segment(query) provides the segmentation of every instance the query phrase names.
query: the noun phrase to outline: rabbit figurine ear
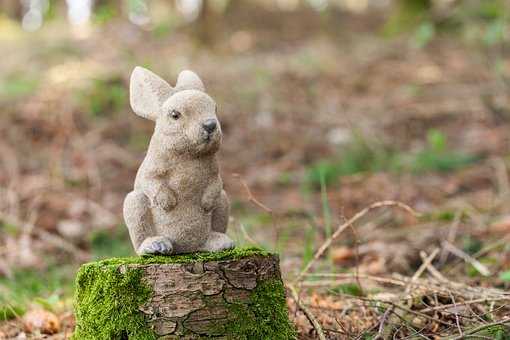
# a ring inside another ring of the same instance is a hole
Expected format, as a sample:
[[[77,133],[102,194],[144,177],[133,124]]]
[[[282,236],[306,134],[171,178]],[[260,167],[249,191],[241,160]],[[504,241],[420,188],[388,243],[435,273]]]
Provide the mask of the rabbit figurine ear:
[[[169,84],[161,78],[152,72],[144,68],[137,66],[132,72],[130,80],[130,103],[133,110],[138,116],[155,121],[157,118],[162,105],[167,98],[172,94],[173,90]]]
[[[192,89],[197,90],[204,92],[205,92],[205,88],[200,78],[193,72],[189,70],[185,70],[179,73],[176,85],[176,89],[177,91],[184,90],[188,90]]]

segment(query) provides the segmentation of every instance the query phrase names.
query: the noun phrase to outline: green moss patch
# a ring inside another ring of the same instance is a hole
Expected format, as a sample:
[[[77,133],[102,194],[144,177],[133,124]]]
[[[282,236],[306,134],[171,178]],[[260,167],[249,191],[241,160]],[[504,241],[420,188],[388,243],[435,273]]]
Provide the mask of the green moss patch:
[[[78,340],[119,340],[130,339],[151,340],[157,338],[152,330],[146,326],[143,315],[137,309],[151,297],[151,289],[141,282],[142,271],[138,269],[127,268],[125,273],[120,272],[118,266],[109,266],[98,262],[84,265],[79,270],[76,281],[75,308],[77,323],[73,339]]]
[[[293,324],[289,321],[285,295],[285,289],[281,280],[272,279],[263,282],[259,282],[257,286],[251,294],[249,304],[239,303],[233,303],[228,306],[230,315],[234,316],[228,325],[225,334],[233,334],[232,339],[262,339],[285,340],[296,339],[297,335]]]
[[[133,264],[137,264],[141,265],[148,264],[161,264],[184,263],[202,262],[228,260],[234,260],[250,256],[254,256],[258,255],[263,256],[268,256],[270,253],[259,248],[253,247],[247,247],[245,248],[236,248],[219,252],[199,252],[188,254],[182,254],[170,256],[139,256],[107,259],[100,261],[91,263],[92,265],[103,266],[107,266],[111,265],[115,266]]]
[[[138,308],[151,299],[152,289],[142,282],[142,269],[124,267],[124,272],[119,271],[120,266],[132,264],[163,264],[234,260],[249,256],[267,256],[271,254],[258,248],[236,248],[216,253],[197,253],[172,256],[153,256],[114,258],[88,263],[81,266],[76,279],[75,308],[77,323],[73,339],[87,340],[89,339],[112,340],[136,339],[145,340],[158,338],[149,326]],[[236,338],[247,339],[295,339],[294,329],[288,320],[283,283],[277,280],[269,280],[265,282],[260,282],[251,295],[249,305],[238,304],[234,303],[229,306],[237,317],[231,324],[232,329],[227,329],[227,334],[236,334]]]

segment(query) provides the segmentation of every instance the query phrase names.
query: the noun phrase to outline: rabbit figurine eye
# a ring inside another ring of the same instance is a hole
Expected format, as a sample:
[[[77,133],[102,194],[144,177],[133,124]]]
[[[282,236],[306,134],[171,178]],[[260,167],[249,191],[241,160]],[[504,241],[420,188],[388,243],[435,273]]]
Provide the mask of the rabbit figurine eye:
[[[179,111],[173,110],[170,112],[170,116],[175,120],[179,119],[181,117],[181,113]]]

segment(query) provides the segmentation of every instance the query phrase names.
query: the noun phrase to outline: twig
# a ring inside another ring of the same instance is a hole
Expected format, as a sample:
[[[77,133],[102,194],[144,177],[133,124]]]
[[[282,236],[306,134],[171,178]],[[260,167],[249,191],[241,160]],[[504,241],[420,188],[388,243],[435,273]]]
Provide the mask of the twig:
[[[41,228],[36,228],[33,223],[27,222],[22,221],[13,216],[8,215],[0,213],[0,218],[5,221],[11,224],[24,226],[26,229],[31,231],[31,234],[36,234],[43,240],[75,256],[78,260],[83,261],[90,259],[89,254],[79,248],[58,235],[49,232]]]
[[[454,311],[455,319],[458,331],[459,331],[459,334],[462,338],[463,334],[463,331],[460,325],[459,314],[458,316],[457,305],[455,299],[452,293],[450,291],[450,296],[454,306]]]
[[[427,271],[435,278],[439,281],[442,282],[449,282],[449,280],[442,275],[431,263],[428,263],[426,267]],[[423,262],[424,261],[427,257],[426,253],[422,251],[420,251],[420,256]]]
[[[341,329],[342,332],[346,335],[350,335],[350,332],[347,331],[344,326],[338,319],[339,318],[335,317],[335,320],[337,324]],[[342,314],[341,316],[343,316]]]
[[[365,336],[366,335],[370,333],[376,328],[377,328],[378,324],[376,322],[375,324],[368,328],[363,330],[358,334],[354,340],[359,340],[364,338]]]
[[[249,241],[251,243],[256,246],[259,246],[259,243],[252,238],[247,232],[245,228],[243,223],[239,223],[239,227],[245,239]]]
[[[352,273],[313,273],[304,275],[307,277],[319,278],[317,277],[333,278],[329,280],[319,280],[315,279],[308,281],[302,281],[300,284],[301,287],[316,287],[335,286],[344,283],[347,281],[356,280],[356,274]],[[389,284],[403,287],[407,286],[410,278],[401,279],[403,278],[381,277],[363,274],[357,274],[358,278],[372,281],[385,284]],[[414,282],[414,286],[425,288],[431,290],[436,290],[440,288],[435,284],[428,284],[416,281]],[[448,281],[450,285],[454,282]]]
[[[359,239],[357,235],[357,233],[353,225],[351,223],[350,226],[354,238],[355,246],[355,262],[356,260],[355,273],[356,283],[357,283],[360,289],[361,295],[365,295],[364,292],[363,287],[359,278],[359,263],[360,259],[359,248]]]
[[[407,337],[402,338],[402,339],[406,339],[411,338],[415,335],[416,335],[422,338],[429,340],[429,338],[422,334],[421,333],[425,328],[426,327],[422,327],[422,328],[418,330],[413,327],[411,323],[398,313],[394,313],[395,316],[402,321],[405,326],[408,330],[410,329],[415,333],[413,333]]]
[[[344,223],[340,225],[337,229],[322,245],[317,251],[314,255],[313,259],[308,263],[305,267],[293,281],[294,284],[299,281],[310,269],[313,265],[324,253],[328,249],[332,243],[343,231],[356,222],[372,210],[383,207],[397,207],[409,213],[414,216],[420,215],[414,211],[411,207],[403,203],[395,201],[379,201],[381,202],[376,202],[360,211],[351,218]]]
[[[65,239],[40,228],[37,229],[33,232],[38,235],[42,240],[47,242],[73,255],[75,255],[77,259],[81,261],[85,261],[90,260],[90,255],[73,244],[65,240]]]
[[[500,300],[501,298],[510,299],[510,293],[499,290],[487,288],[476,288],[461,283],[450,281],[439,282],[428,280],[418,279],[412,285],[423,288],[429,291],[446,295],[453,289],[457,294],[462,296],[466,300],[472,300],[477,299],[483,296],[485,300]],[[302,281],[299,287],[322,287],[333,286],[345,283],[345,280],[355,280],[355,274],[351,273],[320,273],[312,274],[305,274],[306,277],[318,278],[333,278],[330,280],[318,280]],[[358,276],[362,279],[370,280],[375,282],[384,283],[405,287],[411,278],[396,274],[391,277],[381,277],[361,274]]]
[[[295,302],[297,307],[301,310],[303,311],[303,312],[314,328],[320,340],[326,340],[321,324],[319,322],[313,314],[305,305],[301,303],[298,293],[295,287],[291,284],[287,284],[287,288],[288,287]]]
[[[380,322],[377,335],[374,338],[374,340],[379,339],[384,339],[384,326],[389,316],[389,314],[393,312],[394,306],[389,306],[391,307],[387,308],[382,317]]]
[[[255,198],[246,182],[246,181],[243,180],[239,174],[233,174],[233,177],[238,179],[245,190],[247,194],[248,198],[248,200],[256,205],[265,211],[271,214],[273,213],[273,210],[271,209]]]
[[[242,179],[241,175],[237,174],[233,174],[233,177],[238,179],[245,190],[248,197],[248,200],[263,210],[271,215],[271,220],[274,233],[275,245],[278,241],[279,237],[279,225],[277,221],[279,217],[273,210],[261,202],[254,196],[247,183]]]
[[[456,256],[462,259],[466,262],[471,264],[481,275],[486,276],[490,276],[491,274],[488,268],[480,262],[463,251],[459,249],[447,241],[443,241],[442,246],[447,250]]]
[[[411,289],[413,284],[422,274],[426,269],[428,265],[430,265],[434,258],[436,257],[440,250],[439,248],[435,248],[434,250],[429,256],[424,259],[422,264],[414,274],[411,278],[407,285],[405,289],[405,294],[409,293],[410,289]]]
[[[510,301],[510,297],[501,297],[499,298],[484,298],[476,299],[462,302],[458,302],[457,301],[456,306],[461,306],[474,304],[486,302],[505,301]],[[449,308],[454,307],[454,304],[448,304],[444,305],[425,308],[420,310],[420,312],[424,313],[432,311],[444,310]]]
[[[501,247],[507,244],[510,240],[510,233],[502,238],[484,247],[480,250],[471,256],[476,259],[499,247]],[[451,265],[447,268],[445,270],[449,272],[456,268],[459,264],[464,262],[460,259],[459,261]]]
[[[358,296],[349,295],[349,294],[336,293],[336,295],[348,298],[353,299],[375,303],[387,304],[401,310],[414,315],[419,316],[424,318],[444,325],[449,327],[454,325],[447,322],[441,320],[420,312],[421,311],[416,311],[391,301],[383,300],[379,300]]]
[[[474,258],[478,258],[482,256],[499,247],[506,245],[510,240],[510,234],[507,234],[507,235],[493,243],[489,244],[471,256]]]
[[[454,243],[456,237],[463,213],[461,210],[457,210],[455,213],[453,222],[450,225],[448,230],[448,234],[446,240],[451,243]],[[439,267],[442,267],[446,262],[448,253],[446,249],[443,248],[439,259]]]
[[[376,282],[387,283],[400,286],[405,286],[406,283],[400,279],[395,279],[388,277],[382,277],[370,275],[363,274],[347,273],[310,273],[308,274],[304,274],[304,276],[309,277],[323,277],[327,278],[348,279],[353,279],[355,280],[357,276],[362,279],[366,279],[371,280]],[[313,283],[320,283],[321,281],[314,280],[310,282],[306,281],[301,285],[306,286],[309,282],[313,287]],[[333,280],[334,283],[338,280]]]
[[[485,324],[471,329],[467,331],[462,335],[456,336],[451,338],[447,338],[450,340],[458,340],[466,338],[464,337],[470,335],[475,334],[483,330],[494,326],[510,324],[510,319],[507,320],[502,320],[495,322]]]

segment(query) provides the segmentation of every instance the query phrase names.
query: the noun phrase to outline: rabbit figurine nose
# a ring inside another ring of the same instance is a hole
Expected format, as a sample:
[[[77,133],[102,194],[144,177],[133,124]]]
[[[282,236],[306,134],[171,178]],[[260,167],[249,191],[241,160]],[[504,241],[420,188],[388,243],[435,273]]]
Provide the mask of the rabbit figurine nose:
[[[214,132],[217,126],[217,122],[216,119],[207,119],[202,125],[205,131],[210,134],[210,133]]]

